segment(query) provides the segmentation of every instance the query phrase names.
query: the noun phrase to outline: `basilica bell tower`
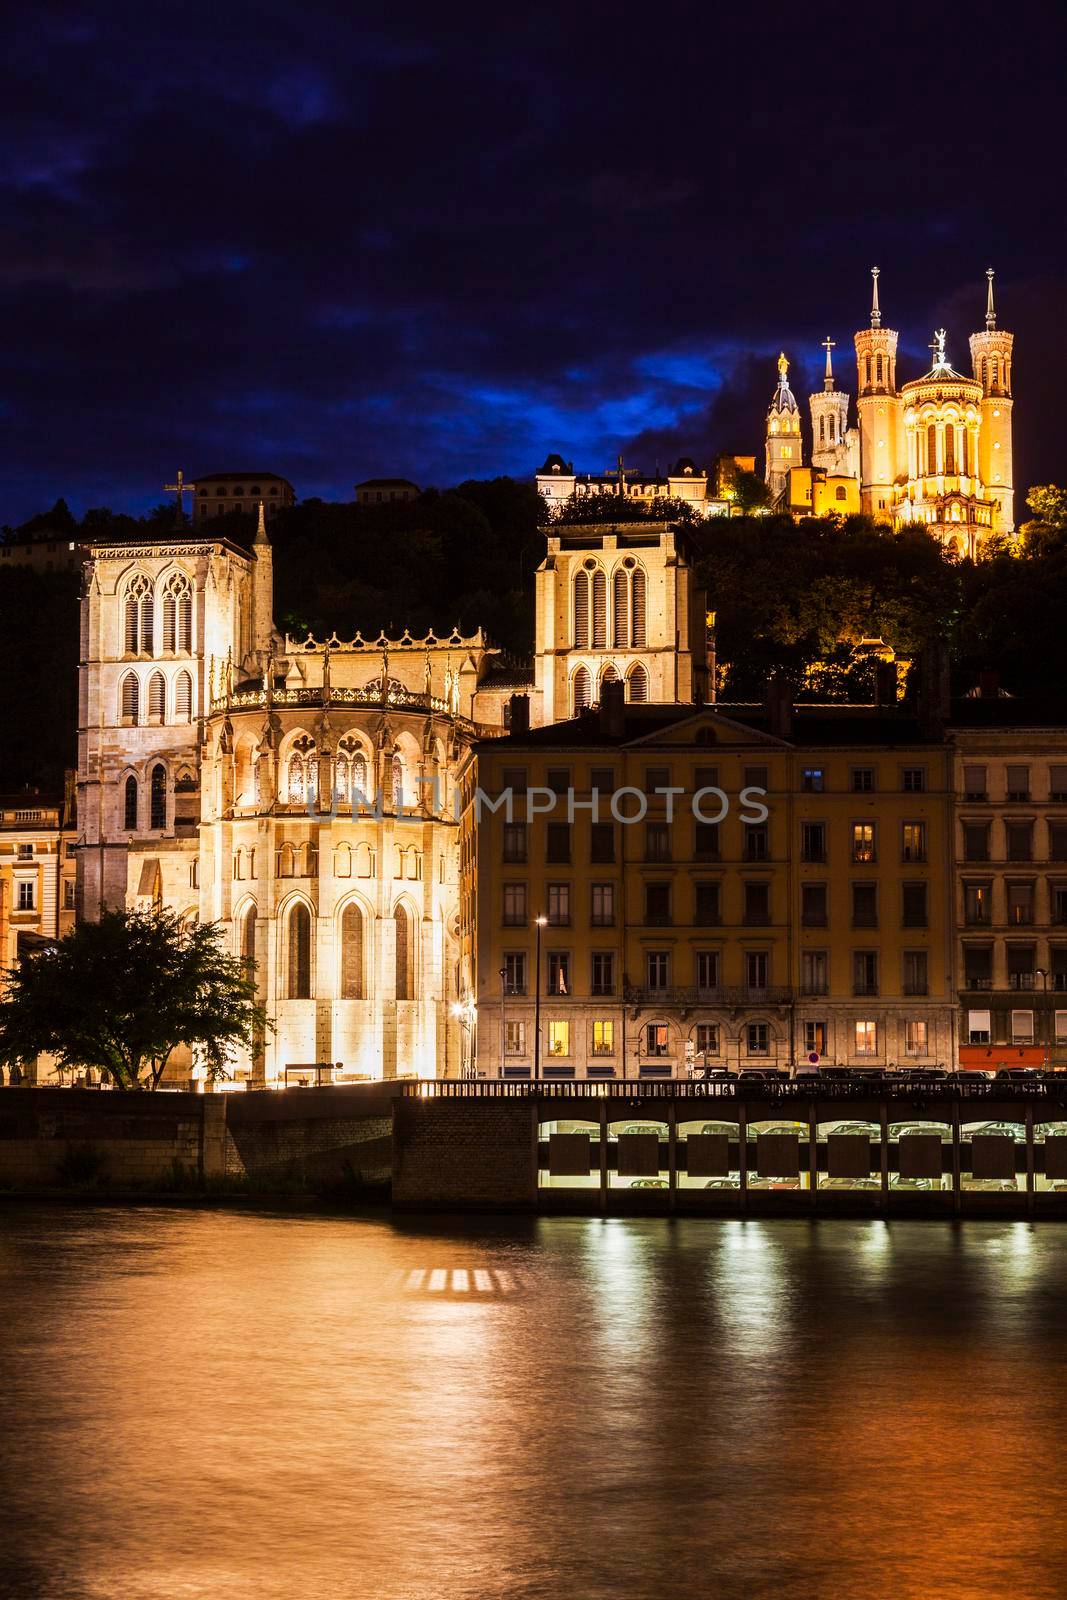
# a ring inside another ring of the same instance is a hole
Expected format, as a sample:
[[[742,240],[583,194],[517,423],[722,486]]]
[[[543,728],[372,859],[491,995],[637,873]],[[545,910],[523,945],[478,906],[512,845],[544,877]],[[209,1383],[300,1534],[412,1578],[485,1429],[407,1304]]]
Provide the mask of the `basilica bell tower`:
[[[982,386],[981,421],[979,440],[979,476],[988,496],[996,505],[994,531],[1008,533],[1014,532],[1012,436],[1012,398],[1011,375],[1013,352],[1013,334],[997,328],[993,288],[994,270],[990,267],[986,273],[988,286],[985,331],[972,334],[969,341],[974,377]]]
[[[897,332],[882,326],[878,289],[879,268],[872,269],[873,287],[870,326],[855,333],[858,380],[858,410],[860,442],[861,505],[864,512],[881,519],[890,520],[893,513],[894,487],[903,453],[903,417],[896,381]]]

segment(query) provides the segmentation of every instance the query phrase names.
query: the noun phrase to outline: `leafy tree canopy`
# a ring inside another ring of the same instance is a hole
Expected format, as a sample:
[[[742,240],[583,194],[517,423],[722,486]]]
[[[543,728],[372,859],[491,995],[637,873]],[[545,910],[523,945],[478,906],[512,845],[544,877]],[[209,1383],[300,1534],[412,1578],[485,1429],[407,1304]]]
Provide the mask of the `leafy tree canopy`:
[[[243,961],[226,953],[217,925],[184,925],[174,913],[109,911],[96,923],[80,923],[53,948],[25,957],[9,976],[6,993],[0,1001],[0,1062],[11,1066],[50,1052],[62,1066],[97,1068],[118,1090],[155,1089],[176,1046],[195,1048],[213,1078],[225,1076],[228,1061],[239,1046],[252,1047],[268,1026],[266,1013],[256,1000],[254,984]]]

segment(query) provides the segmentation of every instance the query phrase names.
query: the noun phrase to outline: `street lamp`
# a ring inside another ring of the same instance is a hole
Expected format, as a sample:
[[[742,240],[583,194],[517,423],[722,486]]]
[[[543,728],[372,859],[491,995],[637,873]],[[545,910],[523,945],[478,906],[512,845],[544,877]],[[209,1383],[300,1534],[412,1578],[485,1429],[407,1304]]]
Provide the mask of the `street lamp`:
[[[1048,972],[1044,969],[1035,969],[1035,976],[1040,977],[1042,981],[1043,1004],[1041,1009],[1042,1029],[1044,1034],[1043,1045],[1043,1063],[1046,1071],[1050,1064],[1050,1034],[1048,1004]]]
[[[542,929],[547,923],[547,917],[542,914],[535,918],[536,938],[535,961],[535,1011],[534,1066],[533,1075],[535,1082],[540,1076],[540,1046],[541,1042],[540,1027],[541,977],[541,943]]]

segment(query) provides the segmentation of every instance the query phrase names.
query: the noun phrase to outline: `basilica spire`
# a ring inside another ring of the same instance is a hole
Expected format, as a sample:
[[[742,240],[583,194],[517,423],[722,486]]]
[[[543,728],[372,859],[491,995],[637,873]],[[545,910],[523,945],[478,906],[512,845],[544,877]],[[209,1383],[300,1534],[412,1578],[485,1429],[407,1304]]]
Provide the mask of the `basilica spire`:
[[[258,521],[256,534],[254,544],[257,546],[269,545],[269,540],[266,529],[265,522],[265,508],[263,500],[260,499],[258,509]]]
[[[881,327],[881,316],[878,291],[878,281],[880,274],[880,269],[875,265],[871,270],[871,274],[873,287],[872,292],[872,304],[870,325],[873,330]]]
[[[824,381],[824,390],[829,393],[834,391],[834,379],[832,369],[831,353],[836,343],[828,336],[822,343],[826,353]]]
[[[994,302],[994,268],[988,267],[986,273],[988,286],[987,293],[987,304],[985,316],[986,331],[993,332],[996,328],[996,316]]]

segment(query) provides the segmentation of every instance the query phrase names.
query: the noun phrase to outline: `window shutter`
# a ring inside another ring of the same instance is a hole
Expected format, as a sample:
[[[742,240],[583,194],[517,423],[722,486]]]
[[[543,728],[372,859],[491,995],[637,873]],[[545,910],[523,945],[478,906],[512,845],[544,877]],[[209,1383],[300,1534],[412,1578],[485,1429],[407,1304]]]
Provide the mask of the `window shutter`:
[[[593,575],[592,591],[593,597],[593,630],[592,643],[594,649],[605,649],[607,644],[606,629],[606,577],[604,572],[599,569]]]
[[[642,569],[638,568],[633,572],[632,585],[632,643],[634,647],[643,648],[646,642],[646,579]]]

